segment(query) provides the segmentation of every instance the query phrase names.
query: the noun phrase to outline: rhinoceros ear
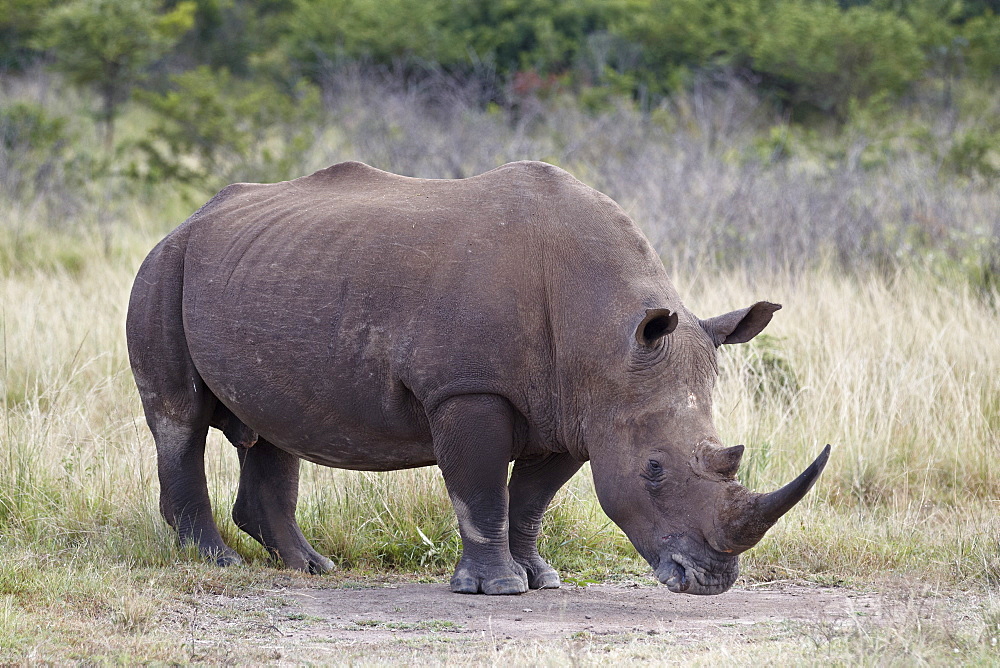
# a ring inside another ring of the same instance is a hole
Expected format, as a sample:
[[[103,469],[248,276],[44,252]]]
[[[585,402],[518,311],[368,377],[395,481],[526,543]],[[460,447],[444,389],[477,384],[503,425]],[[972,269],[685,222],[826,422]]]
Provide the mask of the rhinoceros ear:
[[[678,324],[678,316],[668,309],[658,308],[656,309],[647,309],[644,318],[637,328],[635,336],[637,342],[646,346],[652,346],[661,338],[672,332]]]
[[[762,331],[770,321],[774,312],[781,309],[781,305],[768,302],[757,302],[753,306],[701,321],[701,325],[712,339],[716,347],[725,344],[733,344],[744,343],[750,340]]]

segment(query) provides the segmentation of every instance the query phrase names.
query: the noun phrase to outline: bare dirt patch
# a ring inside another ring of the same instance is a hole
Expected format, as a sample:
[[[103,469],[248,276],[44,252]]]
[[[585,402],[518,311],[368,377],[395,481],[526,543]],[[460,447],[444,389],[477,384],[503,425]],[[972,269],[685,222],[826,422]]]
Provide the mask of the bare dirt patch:
[[[563,638],[583,633],[598,635],[629,633],[681,633],[707,637],[727,629],[767,622],[832,620],[850,618],[860,613],[877,614],[882,600],[874,595],[790,585],[776,589],[732,591],[722,596],[702,597],[675,595],[661,587],[634,585],[598,585],[534,591],[520,596],[489,597],[453,594],[445,584],[405,584],[376,589],[357,589],[288,591],[291,607],[326,625],[328,637],[377,640],[401,631],[438,630],[491,635],[506,638]]]
[[[278,663],[369,663],[415,661],[434,663],[528,662],[597,661],[599,657],[640,658],[669,646],[681,646],[697,653],[789,642],[822,643],[836,634],[898,623],[902,617],[931,617],[950,604],[946,598],[903,596],[797,584],[737,589],[720,596],[698,597],[672,594],[662,587],[645,583],[605,584],[530,592],[521,596],[493,597],[452,594],[446,584],[386,583],[313,588],[293,582],[257,596],[197,595],[189,614],[191,659],[213,661],[255,658]]]

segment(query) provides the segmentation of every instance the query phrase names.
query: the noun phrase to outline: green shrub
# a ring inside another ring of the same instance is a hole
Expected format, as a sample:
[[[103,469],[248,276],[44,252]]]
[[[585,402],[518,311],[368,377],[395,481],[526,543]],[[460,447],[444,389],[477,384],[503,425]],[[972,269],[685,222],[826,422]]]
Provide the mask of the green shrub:
[[[66,119],[50,115],[41,105],[29,102],[19,101],[0,109],[0,143],[4,150],[21,153],[27,150],[33,150],[42,153],[50,153],[66,142]]]
[[[630,4],[630,13],[615,24],[614,32],[641,45],[643,54],[639,75],[651,91],[663,93],[686,83],[686,74],[693,69],[720,67],[740,68],[749,64],[748,43],[766,13],[767,0],[749,0],[745,2],[734,2],[730,0],[636,0]]]
[[[992,131],[988,128],[975,126],[956,133],[950,147],[944,157],[944,166],[963,176],[972,177],[982,177],[988,179],[1000,176],[1000,131]]]
[[[664,93],[687,85],[690,72],[705,69],[722,69],[751,72],[759,76],[762,87],[774,91],[787,104],[843,114],[852,99],[865,99],[875,94],[898,95],[923,74],[926,61],[920,34],[909,20],[895,13],[869,6],[843,8],[832,0],[750,0],[742,3],[731,0],[634,0],[631,13],[615,25],[615,31],[642,46],[643,58],[636,77],[653,92]],[[940,33],[949,31],[945,19],[930,24]]]
[[[20,101],[0,108],[0,183],[12,197],[27,198],[46,190],[64,158],[67,147],[71,140],[67,130],[67,119],[50,114],[40,105],[32,102]]]
[[[980,80],[996,80],[1000,75],[1000,18],[992,13],[988,13],[970,20],[963,28],[962,35],[967,42],[967,65],[969,73]]]
[[[171,77],[171,89],[163,93],[141,92],[138,98],[156,113],[157,119],[148,137],[138,144],[147,161],[133,165],[133,175],[151,182],[170,180],[202,184],[213,189],[237,180],[281,180],[297,174],[301,156],[308,147],[320,107],[318,90],[304,83],[289,93],[270,83],[245,81],[233,77],[225,70],[215,71],[203,66]]]
[[[280,50],[288,60],[299,63],[311,76],[321,75],[324,69],[360,59],[382,65],[403,63],[441,66],[453,72],[466,72],[483,62],[506,76],[524,69],[546,74],[560,74],[573,68],[586,51],[589,36],[604,33],[626,10],[626,0],[505,0],[499,3],[470,0],[299,0],[287,18]]]
[[[480,2],[476,0],[465,0],[454,5],[454,11],[448,19],[449,23],[454,22],[452,32],[465,40],[480,58],[492,60],[501,72],[508,73],[520,70],[532,70],[544,73],[559,73],[570,69],[585,50],[589,36],[605,33],[612,24],[627,12],[624,0],[506,0],[502,2]]]
[[[57,0],[0,0],[0,70],[12,69],[17,70],[24,68],[37,58],[38,52],[32,45],[38,33],[40,20],[43,15]]]
[[[216,69],[224,68],[241,76],[250,75],[250,62],[253,55],[271,48],[280,29],[282,20],[281,11],[283,2],[239,0],[195,0],[194,27],[184,35],[174,50],[175,61],[183,59],[185,66],[190,67],[191,63],[204,64]]]
[[[785,99],[794,104],[804,104],[843,115],[852,99],[865,99],[875,94],[900,94],[922,74],[925,62],[915,30],[905,21],[891,14],[868,7],[857,7],[842,11],[835,5],[821,1],[801,2],[793,0],[780,0],[760,23],[749,47],[753,69],[771,80]]]
[[[192,24],[194,6],[192,2],[180,2],[173,10],[160,14],[163,0],[74,0],[56,7],[44,16],[38,38],[39,45],[49,50],[55,58],[52,65],[67,76],[73,84],[96,89],[103,104],[98,116],[105,127],[105,143],[110,147],[113,142],[113,124],[123,104],[147,67],[169,50]]]
[[[445,25],[445,14],[448,4],[442,0],[298,0],[287,18],[280,51],[312,76],[319,76],[326,67],[362,58],[384,65],[405,57],[448,65],[466,57],[466,46],[457,35],[448,31]]]

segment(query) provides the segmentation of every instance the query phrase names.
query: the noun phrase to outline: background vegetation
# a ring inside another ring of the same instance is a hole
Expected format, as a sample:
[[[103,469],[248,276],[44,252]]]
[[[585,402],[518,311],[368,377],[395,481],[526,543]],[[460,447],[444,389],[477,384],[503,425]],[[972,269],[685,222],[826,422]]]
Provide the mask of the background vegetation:
[[[193,565],[157,514],[154,447],[142,419],[123,346],[124,307],[137,264],[157,240],[227,182],[285,180],[348,158],[412,176],[458,178],[523,158],[557,163],[621,203],[658,248],[689,307],[706,316],[766,297],[786,304],[765,337],[723,355],[715,418],[725,440],[749,445],[741,479],[754,489],[770,489],[793,476],[829,441],[836,447],[828,471],[811,496],[744,558],[744,584],[789,579],[872,587],[900,580],[979,595],[1000,584],[1000,349],[993,334],[1000,325],[1000,2],[985,1],[679,0],[378,0],[71,0],[0,0],[0,402],[0,546],[0,650],[5,660],[71,659],[84,621],[40,632],[40,621],[78,609],[106,615],[100,633],[132,638],[111,660],[147,656],[138,641],[158,620],[157,592],[251,585],[268,564],[263,552],[227,520],[238,474],[234,455],[218,438],[209,447],[212,492],[224,534],[252,563],[251,576],[220,575]],[[439,579],[453,567],[459,548],[454,519],[437,471],[353,474],[304,465],[299,521],[320,550],[354,573],[401,569]],[[570,581],[583,582],[648,570],[596,504],[587,474],[581,474],[558,498],[545,523],[543,551]],[[945,634],[918,658],[996,660],[996,611],[959,636]]]

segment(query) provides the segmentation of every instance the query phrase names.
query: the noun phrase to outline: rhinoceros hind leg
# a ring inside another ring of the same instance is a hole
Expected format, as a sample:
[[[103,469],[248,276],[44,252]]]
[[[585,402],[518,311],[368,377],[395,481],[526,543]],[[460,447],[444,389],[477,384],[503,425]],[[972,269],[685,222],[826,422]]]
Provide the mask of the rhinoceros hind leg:
[[[507,467],[512,449],[513,411],[505,400],[493,395],[463,395],[446,400],[430,417],[436,457],[457,515],[463,548],[462,556],[451,581],[451,590],[459,593],[518,594],[528,590],[527,572],[512,558],[508,542],[508,501],[506,481]]]
[[[510,517],[509,543],[513,557],[527,572],[529,587],[533,589],[558,588],[561,584],[558,573],[539,556],[537,542],[543,514],[557,491],[577,472],[583,463],[564,453],[553,453],[537,458],[519,459],[515,461],[509,485],[510,505],[509,513]]]
[[[241,560],[237,553],[225,545],[213,519],[206,479],[204,457],[206,436],[217,401],[197,371],[189,352],[182,313],[184,256],[189,228],[181,227],[154,249],[142,264],[133,286],[126,322],[129,357],[147,421],[156,443],[158,475],[160,484],[160,510],[166,520],[177,532],[182,543],[197,545],[201,555],[221,565],[239,564]]]
[[[251,447],[238,449],[241,465],[239,489],[232,516],[237,526],[263,545],[276,559],[280,559],[286,567],[317,574],[326,573],[334,568],[333,562],[320,554],[308,543],[295,519],[299,477],[299,458],[276,447],[265,439],[260,439]]]
[[[205,441],[208,425],[192,427],[181,424],[172,419],[148,414],[148,420],[157,446],[158,472],[160,483],[160,510],[167,523],[176,530],[181,543],[196,545],[201,556],[221,566],[237,565],[242,563],[240,556],[224,543],[213,518],[207,487],[204,462]]]

